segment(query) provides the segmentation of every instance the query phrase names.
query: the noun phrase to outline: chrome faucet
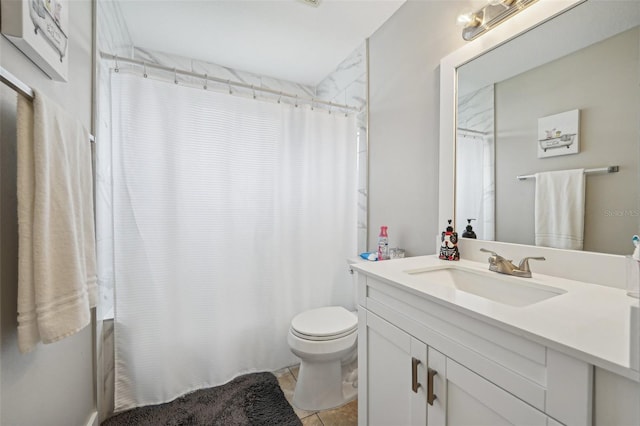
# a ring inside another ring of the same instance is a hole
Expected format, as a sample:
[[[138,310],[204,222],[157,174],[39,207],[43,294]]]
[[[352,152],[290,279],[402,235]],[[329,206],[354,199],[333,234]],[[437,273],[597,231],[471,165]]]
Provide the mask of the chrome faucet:
[[[480,248],[480,251],[490,253],[492,255],[488,258],[489,264],[489,270],[500,273],[519,277],[528,278],[532,277],[529,265],[529,260],[547,260],[543,257],[526,257],[521,260],[518,266],[514,265],[511,260],[505,258],[490,250]]]

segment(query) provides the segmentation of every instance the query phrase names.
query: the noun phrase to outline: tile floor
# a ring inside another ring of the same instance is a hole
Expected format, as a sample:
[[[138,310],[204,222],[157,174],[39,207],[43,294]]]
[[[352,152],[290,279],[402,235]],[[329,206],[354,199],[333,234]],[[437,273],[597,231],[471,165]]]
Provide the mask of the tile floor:
[[[337,409],[316,412],[301,410],[293,407],[295,412],[301,420],[304,426],[357,426],[357,399]],[[293,366],[279,370],[274,373],[278,379],[280,386],[287,400],[291,403],[295,387],[298,371],[298,366]]]

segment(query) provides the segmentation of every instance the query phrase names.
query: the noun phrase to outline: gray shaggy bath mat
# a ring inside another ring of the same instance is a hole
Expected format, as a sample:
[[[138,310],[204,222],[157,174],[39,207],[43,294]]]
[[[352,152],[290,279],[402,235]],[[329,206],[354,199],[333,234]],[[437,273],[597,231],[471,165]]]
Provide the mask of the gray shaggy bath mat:
[[[163,425],[170,426],[202,426],[207,425],[233,426],[256,425],[294,425],[298,426],[302,424],[287,401],[274,375],[270,373],[253,373],[238,377],[226,384],[216,387],[203,389],[190,393],[164,404],[136,408],[116,415],[104,421],[103,426],[138,425],[158,426]]]

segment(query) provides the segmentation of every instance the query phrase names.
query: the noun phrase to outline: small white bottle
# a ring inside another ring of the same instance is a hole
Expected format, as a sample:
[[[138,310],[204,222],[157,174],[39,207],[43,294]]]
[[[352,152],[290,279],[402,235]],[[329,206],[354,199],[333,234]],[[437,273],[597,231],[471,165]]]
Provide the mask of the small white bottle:
[[[389,260],[389,247],[387,230],[388,226],[381,226],[380,233],[378,239],[378,260]]]

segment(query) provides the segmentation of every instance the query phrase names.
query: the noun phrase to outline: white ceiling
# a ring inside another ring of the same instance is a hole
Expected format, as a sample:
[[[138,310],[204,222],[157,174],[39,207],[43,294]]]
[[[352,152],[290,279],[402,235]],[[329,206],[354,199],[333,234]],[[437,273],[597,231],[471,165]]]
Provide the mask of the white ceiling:
[[[134,46],[175,54],[261,75],[314,86],[330,73],[371,35],[403,4],[405,0],[321,0],[318,7],[308,5],[300,0],[120,0],[120,5]]]

